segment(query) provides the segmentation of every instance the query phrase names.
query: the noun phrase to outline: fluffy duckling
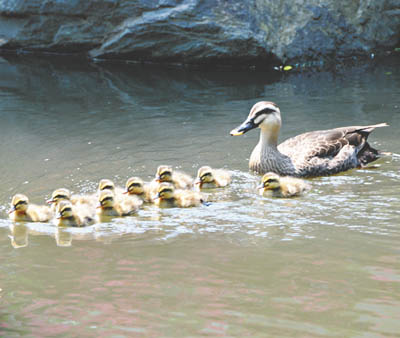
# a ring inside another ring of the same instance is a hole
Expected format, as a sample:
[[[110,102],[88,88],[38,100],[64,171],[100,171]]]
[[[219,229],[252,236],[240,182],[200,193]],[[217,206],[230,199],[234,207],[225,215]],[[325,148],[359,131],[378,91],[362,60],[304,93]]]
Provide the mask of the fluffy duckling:
[[[157,171],[155,179],[156,182],[161,183],[165,182],[172,183],[176,189],[188,189],[192,188],[193,184],[193,178],[188,175],[182,172],[178,171],[174,171],[171,166],[162,165],[157,168]]]
[[[74,207],[75,211],[78,213],[81,218],[85,219],[89,222],[95,219],[96,215],[95,209],[96,205],[96,199],[95,195],[71,195],[71,193],[68,189],[60,188],[53,191],[51,198],[46,203],[51,204],[52,210],[56,212],[58,204],[62,201],[70,201]]]
[[[109,217],[128,216],[136,213],[142,203],[140,199],[135,196],[130,197],[130,196],[120,201],[116,200],[115,194],[110,189],[105,189],[100,192],[99,199],[99,205],[97,208],[98,214],[100,218],[105,217],[103,216]]]
[[[101,179],[98,186],[99,193],[100,192],[104,190],[111,190],[115,194],[120,195],[124,193],[124,189],[119,187],[116,187],[113,181],[112,181],[108,179]]]
[[[158,188],[157,196],[154,201],[156,205],[163,208],[174,207],[183,207],[181,208],[199,206],[204,202],[200,193],[194,191],[186,190],[175,190],[174,186],[170,183],[161,183]]]
[[[127,181],[125,185],[126,191],[123,193],[126,194],[136,196],[139,198],[144,202],[151,202],[150,193],[150,189],[149,184],[145,184],[141,178],[137,177],[132,177],[127,180]]]
[[[11,204],[11,208],[8,213],[11,220],[16,221],[39,222],[46,222],[53,218],[53,213],[51,209],[47,206],[41,206],[29,203],[28,197],[22,194],[17,194],[13,196]]]
[[[223,187],[227,186],[231,181],[231,176],[229,172],[225,170],[221,169],[213,169],[208,166],[204,166],[199,168],[195,182],[195,186],[201,189],[209,189]]]
[[[310,185],[302,180],[297,178],[291,177],[281,177],[275,173],[269,172],[262,177],[260,186],[258,186],[259,194],[266,197],[293,197],[298,196],[310,189]]]
[[[77,212],[71,202],[67,200],[63,200],[58,203],[56,209],[56,225],[60,227],[64,227],[68,226],[73,227],[83,227],[88,225],[93,224],[94,221],[90,219],[81,217]]]

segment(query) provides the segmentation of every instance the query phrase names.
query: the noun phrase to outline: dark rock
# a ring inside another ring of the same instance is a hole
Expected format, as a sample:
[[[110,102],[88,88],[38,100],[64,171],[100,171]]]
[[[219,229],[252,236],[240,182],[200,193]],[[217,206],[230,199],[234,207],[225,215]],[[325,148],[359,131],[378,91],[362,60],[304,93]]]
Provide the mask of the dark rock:
[[[0,4],[0,49],[4,50],[65,53],[78,53],[92,58],[113,59],[125,59],[151,62],[244,64],[267,63],[278,59],[281,63],[290,61],[342,57],[354,55],[367,55],[380,49],[395,46],[400,40],[400,0],[374,0],[341,2],[333,0],[325,0],[323,6],[319,0],[308,1],[292,0],[279,1],[269,0],[140,0],[134,1],[112,0],[2,0]]]

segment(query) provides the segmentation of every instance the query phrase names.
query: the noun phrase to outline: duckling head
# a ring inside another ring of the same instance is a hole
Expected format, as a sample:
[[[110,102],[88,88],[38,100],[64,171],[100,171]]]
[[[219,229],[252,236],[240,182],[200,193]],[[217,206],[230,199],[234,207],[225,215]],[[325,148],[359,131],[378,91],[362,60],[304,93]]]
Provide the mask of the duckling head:
[[[174,187],[172,184],[168,183],[163,183],[159,185],[158,189],[157,198],[161,199],[162,200],[166,200],[174,198]]]
[[[172,182],[172,167],[163,165],[162,165],[157,168],[156,179],[156,181],[161,182]]]
[[[104,179],[100,180],[98,188],[100,192],[107,189],[113,191],[115,190],[115,186],[113,182],[111,180],[107,179]]]
[[[10,214],[13,212],[25,212],[28,208],[29,204],[29,200],[28,197],[22,194],[17,194],[13,196],[11,203],[11,208],[8,213]]]
[[[215,180],[212,172],[212,168],[208,166],[204,166],[198,169],[197,178],[195,184],[199,184],[200,186],[205,183],[211,183]]]
[[[48,204],[57,203],[64,200],[70,200],[71,196],[71,194],[69,190],[64,188],[62,188],[55,190],[52,194],[51,199],[47,200],[47,202]]]
[[[267,101],[262,101],[257,103],[252,107],[248,116],[246,120],[239,126],[231,131],[230,134],[234,136],[244,135],[243,134],[250,130],[258,127],[264,130],[269,130],[275,133],[279,132],[281,125],[281,116],[279,107],[275,103]]]
[[[113,208],[114,206],[115,201],[114,200],[114,192],[108,189],[104,189],[106,190],[102,190],[99,197],[99,204],[98,208]]]
[[[71,202],[66,200],[60,201],[57,206],[56,213],[58,219],[63,219],[73,217],[73,211]]]
[[[265,174],[264,174],[261,180],[261,182],[260,186],[258,186],[259,189],[263,189],[263,191],[271,190],[275,190],[280,189],[281,185],[280,184],[280,176],[274,173],[270,172]]]
[[[138,177],[132,177],[128,179],[125,186],[126,190],[126,193],[140,195],[144,193],[144,185],[143,180]]]

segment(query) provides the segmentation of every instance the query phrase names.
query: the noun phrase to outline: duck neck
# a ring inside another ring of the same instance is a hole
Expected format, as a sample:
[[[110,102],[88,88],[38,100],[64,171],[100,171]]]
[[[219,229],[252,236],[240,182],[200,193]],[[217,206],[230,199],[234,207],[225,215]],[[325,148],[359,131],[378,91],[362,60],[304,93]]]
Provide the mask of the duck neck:
[[[261,128],[260,131],[260,138],[259,142],[262,150],[270,149],[273,150],[278,151],[277,148],[278,136],[279,132],[279,128],[275,127],[276,128]]]

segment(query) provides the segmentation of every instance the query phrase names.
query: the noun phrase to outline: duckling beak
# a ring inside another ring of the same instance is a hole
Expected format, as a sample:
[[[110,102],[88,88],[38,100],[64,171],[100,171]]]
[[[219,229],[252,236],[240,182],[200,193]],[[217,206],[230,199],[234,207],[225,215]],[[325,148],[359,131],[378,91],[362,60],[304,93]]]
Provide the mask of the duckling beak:
[[[129,194],[129,191],[124,191],[123,194]]]
[[[263,189],[264,188],[264,184],[262,183],[255,188],[257,189]]]
[[[10,214],[14,212],[15,211],[16,211],[15,207],[12,207],[8,212],[8,214]]]
[[[59,212],[56,217],[56,219],[61,219],[62,217],[62,216]]]
[[[51,204],[56,202],[55,201],[51,199],[50,199],[46,201],[47,204]]]
[[[195,182],[194,180],[194,185],[200,185],[200,187],[202,183],[201,178],[197,177],[199,178],[196,178]]]
[[[241,125],[236,128],[232,130],[231,129],[230,135],[233,136],[238,136],[242,135],[248,131],[257,127],[256,123],[255,125],[253,121],[254,120],[245,120]]]

